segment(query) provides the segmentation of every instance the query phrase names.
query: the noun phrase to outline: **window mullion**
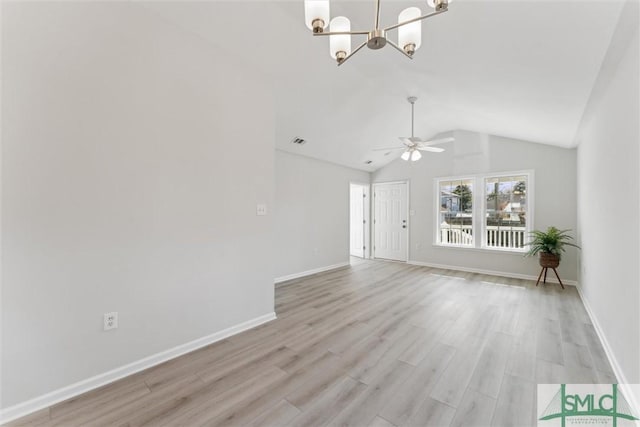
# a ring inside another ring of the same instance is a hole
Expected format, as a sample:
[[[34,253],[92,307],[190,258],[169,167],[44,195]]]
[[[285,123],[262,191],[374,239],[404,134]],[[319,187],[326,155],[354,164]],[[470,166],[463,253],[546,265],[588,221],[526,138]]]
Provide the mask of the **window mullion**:
[[[483,178],[475,176],[474,181],[474,186],[475,190],[474,195],[473,220],[474,246],[476,248],[482,248],[482,243],[483,228],[481,222],[482,212],[484,208],[482,201],[484,191],[483,191],[480,183]]]

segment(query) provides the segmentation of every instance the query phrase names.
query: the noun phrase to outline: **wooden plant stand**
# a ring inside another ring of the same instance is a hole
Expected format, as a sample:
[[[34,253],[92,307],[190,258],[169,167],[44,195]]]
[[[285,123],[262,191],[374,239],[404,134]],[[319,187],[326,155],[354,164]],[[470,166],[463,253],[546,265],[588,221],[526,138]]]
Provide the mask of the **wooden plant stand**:
[[[544,272],[544,276],[543,283],[547,284],[546,283],[547,271],[550,268],[551,268],[555,274],[563,290],[565,288],[556,270],[557,269],[553,267],[542,267],[542,269],[538,277],[536,284],[537,287],[538,285],[540,280]]]

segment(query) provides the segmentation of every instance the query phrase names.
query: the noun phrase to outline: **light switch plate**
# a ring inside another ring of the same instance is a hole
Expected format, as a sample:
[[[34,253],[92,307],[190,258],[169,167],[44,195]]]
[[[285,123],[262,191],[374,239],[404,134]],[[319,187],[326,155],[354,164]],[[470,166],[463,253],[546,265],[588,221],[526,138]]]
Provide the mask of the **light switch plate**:
[[[409,212],[410,216],[414,216],[415,214],[415,210],[410,210]]]

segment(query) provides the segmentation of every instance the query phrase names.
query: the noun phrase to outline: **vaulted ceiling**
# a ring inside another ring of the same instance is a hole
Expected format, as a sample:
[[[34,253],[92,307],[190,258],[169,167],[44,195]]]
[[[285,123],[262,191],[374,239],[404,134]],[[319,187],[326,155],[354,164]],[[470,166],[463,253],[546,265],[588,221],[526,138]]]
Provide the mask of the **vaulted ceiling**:
[[[398,145],[398,137],[410,134],[410,107],[405,98],[416,95],[416,135],[426,138],[457,129],[462,129],[570,148],[619,17],[623,1],[540,1],[504,0],[498,1],[454,0],[447,13],[423,21],[423,43],[411,61],[390,47],[377,51],[364,49],[339,68],[329,56],[328,39],[312,36],[305,26],[303,0],[290,1],[176,2],[149,2],[144,8],[220,47],[263,73],[275,88],[276,148],[368,171],[376,170],[396,158],[399,153],[373,152],[372,148]],[[351,19],[353,29],[369,30],[373,25],[374,0],[351,1],[331,0],[331,16],[346,15]],[[382,0],[382,25],[395,24],[399,12],[410,5],[427,11],[426,1],[404,1]],[[295,136],[309,141],[301,146],[290,143]],[[239,96],[251,98],[239,88]],[[361,39],[354,37],[353,46]]]

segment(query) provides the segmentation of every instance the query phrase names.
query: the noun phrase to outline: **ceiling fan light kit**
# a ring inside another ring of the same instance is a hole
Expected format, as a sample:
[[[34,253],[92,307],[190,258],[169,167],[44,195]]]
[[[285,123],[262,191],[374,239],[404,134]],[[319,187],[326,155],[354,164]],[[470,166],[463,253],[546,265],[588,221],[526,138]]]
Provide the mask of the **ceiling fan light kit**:
[[[406,150],[401,156],[402,160],[409,161],[409,160],[414,161],[415,161],[419,160],[422,156],[420,152],[416,150]]]
[[[365,46],[373,50],[378,50],[389,44],[408,58],[413,59],[413,55],[421,45],[421,21],[425,19],[448,11],[448,5],[453,0],[427,0],[427,4],[436,10],[424,15],[418,7],[409,7],[400,12],[397,23],[383,28],[380,27],[380,0],[375,0],[375,14],[374,29],[367,31],[352,31],[349,19],[341,15],[330,20],[330,0],[305,0],[305,22],[308,28],[312,31],[314,36],[329,36],[330,42],[330,56],[336,60],[339,66]],[[351,45],[351,35],[365,35],[368,39],[352,50]],[[398,44],[388,38],[388,31],[398,29]],[[324,32],[328,25],[330,31]]]

